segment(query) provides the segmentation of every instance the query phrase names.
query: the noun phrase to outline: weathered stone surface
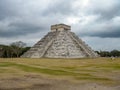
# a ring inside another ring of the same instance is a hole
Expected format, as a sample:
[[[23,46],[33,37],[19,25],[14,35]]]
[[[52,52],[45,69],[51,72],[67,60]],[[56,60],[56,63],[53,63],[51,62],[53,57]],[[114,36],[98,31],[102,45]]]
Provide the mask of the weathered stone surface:
[[[58,25],[57,27],[61,29],[52,30],[43,38],[38,42],[29,50],[20,57],[38,58],[46,57],[47,58],[78,58],[93,57],[97,57],[98,55],[84,42],[80,39],[79,38],[79,37],[74,34],[76,33],[70,32],[72,31],[65,29],[67,28],[66,26],[60,26]],[[54,25],[51,27],[57,28],[56,27],[56,26],[54,27]],[[64,24],[59,24],[62,25]],[[68,25],[68,27],[68,29],[69,27]],[[60,28],[62,27],[62,29]]]

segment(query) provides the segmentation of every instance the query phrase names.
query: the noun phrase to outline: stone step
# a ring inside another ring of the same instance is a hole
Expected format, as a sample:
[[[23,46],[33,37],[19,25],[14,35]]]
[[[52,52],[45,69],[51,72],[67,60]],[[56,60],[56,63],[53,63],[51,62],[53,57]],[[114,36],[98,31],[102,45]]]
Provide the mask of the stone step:
[[[89,52],[87,53],[91,56],[96,56],[96,55],[92,49],[84,42],[80,39],[78,38],[80,37],[76,36],[72,31],[71,34],[80,44],[82,44],[83,47],[84,45],[84,50],[83,51]]]
[[[45,47],[50,40],[56,36],[57,35],[55,34],[59,32],[49,32],[47,35],[46,34],[44,38],[43,38],[34,45],[29,51],[25,53],[26,54],[22,56],[29,56],[32,55],[30,56],[35,55],[33,54],[37,52],[41,55],[43,52]]]

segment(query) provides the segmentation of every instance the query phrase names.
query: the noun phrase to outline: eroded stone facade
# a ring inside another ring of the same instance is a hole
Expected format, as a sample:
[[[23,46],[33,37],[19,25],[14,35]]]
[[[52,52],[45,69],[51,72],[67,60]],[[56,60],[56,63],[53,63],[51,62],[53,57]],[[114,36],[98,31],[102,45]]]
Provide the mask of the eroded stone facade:
[[[67,25],[63,24],[58,24],[56,25],[52,25],[51,27],[51,31],[38,42],[37,42],[32,48],[22,55],[22,57],[35,58],[43,58],[41,57],[50,58],[80,58],[93,57],[97,57],[98,55],[84,42],[80,39],[79,38],[79,37],[74,34],[76,33],[71,32],[71,27]]]

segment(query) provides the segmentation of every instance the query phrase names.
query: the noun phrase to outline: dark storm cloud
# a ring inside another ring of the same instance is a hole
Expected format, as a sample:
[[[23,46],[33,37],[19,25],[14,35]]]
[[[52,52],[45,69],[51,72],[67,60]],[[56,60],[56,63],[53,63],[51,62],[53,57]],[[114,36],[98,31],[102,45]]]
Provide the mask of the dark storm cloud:
[[[119,17],[120,15],[120,9],[119,11],[120,5],[120,1],[118,0],[102,0],[98,1],[94,0],[68,0],[70,1],[62,0],[52,0],[54,1],[48,0],[43,1],[39,0],[35,1],[31,0],[0,0],[0,37],[12,37],[21,36],[25,35],[39,32],[48,30],[50,25],[53,24],[60,22],[67,21],[67,17],[68,18],[72,16],[74,18],[82,18],[81,15],[81,14],[86,15],[83,17],[87,18],[87,16],[92,15],[99,16],[98,18],[91,23],[87,21],[90,21],[86,19],[84,20],[83,18],[82,22],[87,22],[87,24],[83,25],[79,22],[77,23],[78,27],[74,28],[76,30],[80,27],[82,27],[82,35],[85,36],[85,35],[88,36],[107,37],[120,37],[118,33],[120,28],[118,25],[112,25],[111,23],[111,28],[106,28],[109,23],[102,26],[98,23],[103,23],[103,24],[107,21],[109,21],[114,24],[115,23],[111,20],[117,16]],[[86,4],[87,1],[89,1],[89,2],[88,6],[83,5]],[[78,3],[80,3],[77,8],[74,8]],[[120,24],[120,21],[117,21],[117,24]],[[92,30],[94,30],[93,33],[92,32],[91,34]],[[76,2],[77,1],[76,5],[74,2]]]
[[[120,28],[119,30],[108,33],[109,32],[98,33],[97,32],[95,36],[95,34],[93,35],[90,36],[94,36],[106,38],[110,37],[110,38],[114,37],[112,38],[120,38]]]
[[[99,0],[101,1],[93,0],[89,0],[90,2],[88,6],[86,8],[84,13],[88,18],[89,16],[88,20],[84,20],[84,18],[79,25],[78,23],[79,27],[82,27],[81,30],[82,31],[76,30],[80,32],[77,33],[81,33],[78,35],[83,36],[99,37],[104,38],[120,38],[120,33],[119,35],[120,31],[120,1],[118,0]],[[90,15],[93,16],[91,20],[91,17],[89,17]],[[84,22],[86,23],[87,21],[87,24],[83,24]],[[96,17],[97,15],[97,19]]]
[[[19,25],[15,25],[14,29],[13,27],[12,30],[8,29],[7,31],[3,30],[5,31],[0,31],[0,37],[12,37],[25,36],[25,35],[34,33],[39,31],[40,30],[44,30],[44,28],[31,25],[32,24],[17,24]]]
[[[30,0],[31,2],[30,4],[23,0],[17,0],[19,1],[13,0],[1,0],[0,3],[0,37],[11,37],[22,36],[28,34],[34,33],[42,31],[44,31],[50,27],[47,26],[50,26],[50,23],[54,23],[54,21],[51,21],[55,19],[54,17],[56,17],[56,21],[55,22],[57,21],[57,17],[60,17],[55,15],[58,14],[60,14],[64,16],[65,14],[68,15],[72,12],[71,11],[70,7],[71,3],[69,1],[69,4],[65,4],[63,3],[68,3],[63,0],[59,1],[55,0],[55,6],[54,3],[47,5],[43,11],[41,10],[39,6],[38,6],[32,5],[32,2],[35,3],[34,1]],[[52,18],[51,15],[51,14],[54,14]],[[18,20],[16,22],[16,19],[20,19]],[[4,24],[8,23],[6,24],[8,25],[4,25]],[[39,0],[38,2],[40,2]],[[4,28],[2,27],[4,26]],[[31,8],[30,6],[31,5]],[[33,9],[32,7],[33,6]]]
[[[95,32],[87,34],[82,35],[84,36],[88,36],[95,37],[108,38],[120,38],[120,29],[119,28],[115,30],[115,28],[113,31],[109,32],[104,31],[102,32]]]
[[[17,1],[11,0],[0,0],[0,20],[7,18],[14,17],[18,15],[19,15],[19,10],[20,12],[22,8],[22,4],[20,3],[15,2]]]
[[[10,37],[22,36],[25,35],[35,33],[39,31],[44,31],[46,27],[45,27],[43,23],[42,22],[44,21],[38,21],[40,22],[35,21],[35,19],[39,20],[36,18],[43,18],[41,17],[34,17],[30,15],[29,17],[28,14],[32,14],[32,15],[35,14],[31,12],[31,13],[28,12],[31,11],[27,8],[28,9],[24,8],[24,3],[22,0],[15,1],[17,0],[1,0],[0,3],[0,37],[7,37],[5,38]],[[25,7],[27,7],[27,3],[26,5]]]
[[[19,41],[21,40],[27,43],[31,43],[28,45],[32,45],[45,35],[48,31],[49,33],[50,25],[51,25],[59,23],[64,23],[72,26],[72,30],[74,32],[80,36],[82,36],[81,38],[85,39],[91,46],[95,46],[92,48],[99,49],[104,49],[108,50],[117,49],[115,48],[120,49],[120,38],[120,0],[0,0],[0,44],[8,44],[14,41]],[[112,39],[114,43],[110,44]],[[114,42],[115,43],[117,43],[115,46]],[[108,45],[112,46],[108,47]],[[104,47],[106,46],[107,48]]]
[[[93,9],[93,13],[98,14],[100,14],[103,19],[110,19],[116,17],[114,16],[119,16],[120,14],[120,8],[119,10],[120,6],[120,1],[119,0],[115,0],[114,3],[110,2],[106,2],[109,4],[111,4],[107,6],[105,2],[104,5],[99,6],[101,7],[97,7]],[[97,3],[97,5],[99,4],[101,3]]]
[[[82,29],[81,32],[79,32],[79,35],[82,36],[89,36],[94,37],[109,38],[120,38],[120,27],[119,22],[120,24],[120,17],[118,21],[114,20],[115,21],[111,20],[107,22],[104,22],[91,24],[85,27],[84,25]]]
[[[96,0],[89,0],[89,4],[86,8],[85,11],[88,15],[92,14],[99,15],[101,16],[99,20],[108,20],[114,18],[116,16],[120,16],[120,8],[119,10],[120,6],[120,1],[118,0],[98,0],[100,1]]]

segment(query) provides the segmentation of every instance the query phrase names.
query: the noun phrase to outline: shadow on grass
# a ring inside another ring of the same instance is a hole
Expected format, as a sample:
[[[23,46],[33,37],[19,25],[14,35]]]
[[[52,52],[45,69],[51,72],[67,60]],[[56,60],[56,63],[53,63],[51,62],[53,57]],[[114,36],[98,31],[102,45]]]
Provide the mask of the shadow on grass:
[[[69,71],[59,70],[44,68],[42,68],[30,66],[26,65],[13,63],[9,62],[2,62],[1,64],[0,62],[0,67],[14,67],[26,72],[37,73],[41,73],[51,75],[65,76],[69,76],[73,77],[77,80],[91,80],[96,81],[94,80],[101,81],[110,81],[110,79],[106,78],[100,78],[96,76],[94,76],[88,73],[84,73],[74,72],[67,70]],[[69,69],[75,69],[73,68],[66,68]],[[1,70],[0,74],[2,72],[3,73]]]
[[[52,75],[71,75],[75,73],[71,73],[61,70],[54,70],[45,68],[41,68],[29,66],[20,64],[13,63],[7,62],[2,62],[1,64],[0,62],[0,67],[17,67],[17,68],[22,70],[26,72],[30,72],[41,73]]]

